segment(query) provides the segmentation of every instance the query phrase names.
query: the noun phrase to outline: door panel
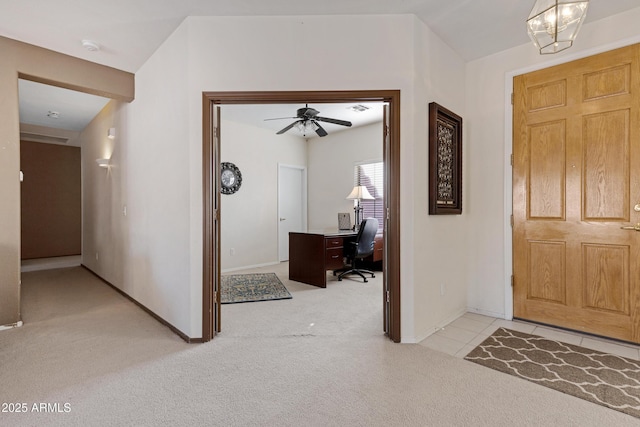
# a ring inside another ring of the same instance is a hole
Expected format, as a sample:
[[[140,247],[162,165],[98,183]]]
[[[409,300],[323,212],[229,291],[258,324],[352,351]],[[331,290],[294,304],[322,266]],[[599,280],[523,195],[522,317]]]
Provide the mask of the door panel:
[[[620,229],[640,222],[640,213],[633,209],[640,201],[640,93],[640,44],[516,77],[514,81],[513,189],[514,313],[515,317],[640,343],[640,232]]]
[[[564,192],[566,154],[565,147],[565,121],[546,123],[530,127],[530,139],[538,144],[529,144],[529,156],[530,160],[529,175],[529,218],[544,219],[564,219],[565,213],[565,190]]]
[[[299,232],[306,231],[306,217],[305,213],[306,197],[306,191],[304,175],[305,170],[301,167],[294,167],[279,165],[278,172],[278,210],[279,220],[278,225],[279,247],[279,258],[280,262],[289,260],[289,232]]]
[[[617,111],[594,114],[584,118],[584,134],[583,138],[584,150],[585,175],[584,182],[584,221],[603,221],[610,220],[629,221],[629,186],[630,182],[629,169],[629,109]]]

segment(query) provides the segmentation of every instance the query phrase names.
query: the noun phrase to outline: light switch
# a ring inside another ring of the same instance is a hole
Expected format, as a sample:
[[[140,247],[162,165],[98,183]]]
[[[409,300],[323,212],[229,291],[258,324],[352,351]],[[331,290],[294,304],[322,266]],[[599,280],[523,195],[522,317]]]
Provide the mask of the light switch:
[[[23,182],[24,178],[24,175],[22,171],[20,171],[20,176],[19,174],[20,178],[20,182]]]

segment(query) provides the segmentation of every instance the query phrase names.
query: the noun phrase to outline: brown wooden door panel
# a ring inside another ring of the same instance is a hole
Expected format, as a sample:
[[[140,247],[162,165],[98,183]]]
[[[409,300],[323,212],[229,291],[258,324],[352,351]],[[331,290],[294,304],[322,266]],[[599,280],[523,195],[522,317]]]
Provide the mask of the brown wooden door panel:
[[[640,201],[640,44],[628,47],[516,77],[514,81],[513,187],[514,313],[515,317],[640,343],[640,233],[634,230],[622,230],[620,227],[640,223],[640,212],[633,209]]]

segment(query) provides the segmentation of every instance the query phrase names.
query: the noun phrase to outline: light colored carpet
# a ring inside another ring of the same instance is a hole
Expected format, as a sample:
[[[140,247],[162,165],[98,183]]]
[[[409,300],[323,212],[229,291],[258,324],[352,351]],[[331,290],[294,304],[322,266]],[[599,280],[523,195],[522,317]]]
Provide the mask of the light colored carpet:
[[[186,344],[145,313],[80,267],[23,274],[23,327],[0,333],[0,402],[25,402],[70,403],[70,413],[0,414],[0,425],[123,426],[303,426],[572,426],[637,425],[637,421],[629,416],[418,345],[394,344],[381,335],[381,282],[330,281],[326,290],[292,282],[281,276],[294,299],[273,301],[268,304],[235,304],[223,307],[223,333],[208,344]]]

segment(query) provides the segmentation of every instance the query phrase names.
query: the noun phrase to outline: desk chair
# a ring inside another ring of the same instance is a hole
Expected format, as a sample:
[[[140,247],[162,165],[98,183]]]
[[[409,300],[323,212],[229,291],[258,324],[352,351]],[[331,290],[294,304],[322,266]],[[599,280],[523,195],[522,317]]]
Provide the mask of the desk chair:
[[[374,250],[375,237],[378,230],[378,220],[374,218],[367,218],[362,221],[355,241],[345,246],[345,254],[350,265],[343,269],[334,271],[333,275],[340,271],[338,278],[340,282],[345,275],[356,274],[363,278],[365,283],[368,281],[364,274],[370,274],[373,279],[375,276],[373,272],[369,270],[361,269],[356,267],[356,262],[365,258],[373,254]]]

